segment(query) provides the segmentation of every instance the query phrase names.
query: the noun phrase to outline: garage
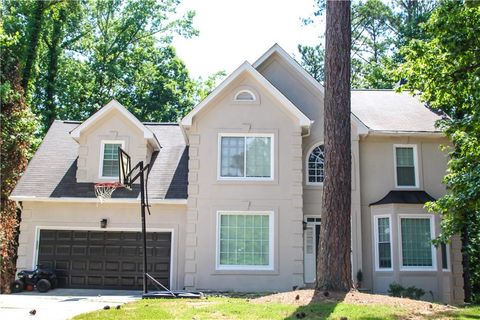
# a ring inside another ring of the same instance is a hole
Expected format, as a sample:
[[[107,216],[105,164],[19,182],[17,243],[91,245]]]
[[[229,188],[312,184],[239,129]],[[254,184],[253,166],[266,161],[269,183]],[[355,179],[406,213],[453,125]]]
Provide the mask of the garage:
[[[59,279],[58,286],[65,288],[110,289],[117,289],[134,290],[142,288],[142,272],[143,268],[142,259],[142,232],[117,231],[52,230],[40,230],[38,248],[38,263],[55,269]],[[148,232],[147,241],[148,272],[163,284],[170,288],[171,236],[171,232]]]

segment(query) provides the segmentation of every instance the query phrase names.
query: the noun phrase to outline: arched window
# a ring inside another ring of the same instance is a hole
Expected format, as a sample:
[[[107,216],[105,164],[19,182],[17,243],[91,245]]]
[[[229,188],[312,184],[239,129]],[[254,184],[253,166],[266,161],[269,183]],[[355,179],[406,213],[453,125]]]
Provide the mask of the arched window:
[[[308,168],[307,184],[322,184],[324,180],[324,145],[318,145],[312,150],[308,156],[307,164]]]
[[[253,92],[249,90],[239,90],[241,91],[237,92],[234,98],[235,101],[256,101],[256,98]]]

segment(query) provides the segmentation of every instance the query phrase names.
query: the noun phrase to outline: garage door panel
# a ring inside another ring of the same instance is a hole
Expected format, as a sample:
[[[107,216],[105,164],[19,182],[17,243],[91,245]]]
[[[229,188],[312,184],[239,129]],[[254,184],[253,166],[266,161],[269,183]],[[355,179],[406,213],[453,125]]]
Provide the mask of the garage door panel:
[[[40,230],[40,237],[38,261],[45,266],[56,269],[59,287],[84,288],[137,289],[142,288],[142,236],[140,232],[81,231],[61,230]],[[169,286],[171,242],[171,234],[167,232],[148,233],[147,252],[149,261],[147,270],[164,285]]]
[[[72,255],[76,255],[83,256],[87,254],[87,246],[86,244],[84,245],[73,245],[72,248]]]

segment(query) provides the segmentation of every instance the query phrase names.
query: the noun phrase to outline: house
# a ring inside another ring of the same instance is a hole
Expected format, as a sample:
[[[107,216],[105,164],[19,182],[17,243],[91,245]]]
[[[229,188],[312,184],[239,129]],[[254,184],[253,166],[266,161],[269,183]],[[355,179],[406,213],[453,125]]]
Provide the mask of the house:
[[[131,155],[133,164],[142,161],[151,164],[148,186],[151,215],[147,216],[149,271],[172,289],[254,291],[284,291],[313,285],[316,274],[317,246],[321,223],[323,168],[323,87],[309,75],[279,45],[275,45],[253,64],[246,62],[226,78],[213,92],[178,123],[141,123],[118,102],[112,101],[84,122],[55,121],[11,196],[23,208],[17,269],[30,268],[38,263],[54,266],[58,271],[61,286],[76,288],[139,288],[141,284],[141,245],[138,184],[131,190],[117,189],[109,201],[99,204],[94,194],[94,182],[116,181],[118,174],[116,149],[119,145]],[[427,292],[425,298],[451,303],[464,301],[460,245],[458,238],[436,249],[430,242],[440,231],[439,217],[426,212],[422,204],[445,194],[445,189],[441,182],[446,170],[447,156],[438,146],[450,143],[433,125],[439,117],[410,95],[386,90],[353,90],[352,95],[351,135],[352,147],[352,277],[361,269],[364,276],[362,286],[372,292],[386,293],[391,282],[419,287]]]

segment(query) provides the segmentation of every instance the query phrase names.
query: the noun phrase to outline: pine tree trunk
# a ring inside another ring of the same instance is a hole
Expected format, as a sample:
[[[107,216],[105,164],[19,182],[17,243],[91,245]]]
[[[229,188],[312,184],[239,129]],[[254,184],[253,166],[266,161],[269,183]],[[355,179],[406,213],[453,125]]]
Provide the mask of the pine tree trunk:
[[[323,189],[323,198],[321,222],[320,247],[317,271],[317,290],[348,291],[352,287],[351,268],[351,146],[350,123],[350,58],[351,38],[350,1],[327,1],[326,12],[326,34],[324,122],[325,162],[325,177]]]

